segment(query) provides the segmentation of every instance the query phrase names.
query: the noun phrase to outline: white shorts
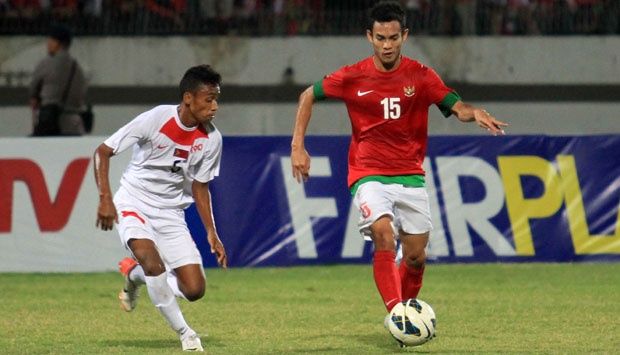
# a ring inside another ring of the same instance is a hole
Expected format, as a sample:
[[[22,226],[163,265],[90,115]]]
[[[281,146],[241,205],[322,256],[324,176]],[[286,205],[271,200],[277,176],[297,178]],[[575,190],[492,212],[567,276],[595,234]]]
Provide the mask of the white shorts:
[[[146,204],[130,195],[122,186],[115,195],[114,200],[118,215],[119,222],[117,226],[121,241],[125,247],[131,252],[127,244],[130,239],[148,239],[153,241],[167,267],[173,269],[190,264],[202,264],[202,258],[192,238],[185,221],[183,209],[162,209],[153,207]]]
[[[374,181],[370,181],[360,185],[354,197],[354,201],[360,212],[360,219],[358,223],[359,230],[361,234],[365,239],[370,240],[371,233],[370,226],[381,217],[387,215],[391,218],[395,236],[396,239],[401,231],[407,234],[420,234],[428,232],[432,230],[429,201],[427,192],[424,187],[409,187],[398,184],[385,184]]]

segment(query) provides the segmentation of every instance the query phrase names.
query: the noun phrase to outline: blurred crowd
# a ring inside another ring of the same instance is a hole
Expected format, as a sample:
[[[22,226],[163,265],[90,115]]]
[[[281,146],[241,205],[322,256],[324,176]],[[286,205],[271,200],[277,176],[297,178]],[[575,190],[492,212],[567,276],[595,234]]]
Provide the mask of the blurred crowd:
[[[71,26],[77,34],[87,35],[198,34],[285,35],[336,35],[359,34],[364,28],[365,10],[377,1],[364,0],[120,0],[0,0],[0,34],[45,34],[51,22],[62,22]],[[446,35],[530,35],[595,34],[619,34],[620,0],[400,0],[407,12],[408,26],[415,34]]]

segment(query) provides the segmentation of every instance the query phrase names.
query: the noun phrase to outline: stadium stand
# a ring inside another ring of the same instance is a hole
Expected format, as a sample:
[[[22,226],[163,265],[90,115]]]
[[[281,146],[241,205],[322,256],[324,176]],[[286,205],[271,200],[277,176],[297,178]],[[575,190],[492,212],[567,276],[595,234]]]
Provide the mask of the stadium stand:
[[[329,35],[352,35],[360,33],[364,19],[364,10],[374,1],[368,0],[180,0],[0,0],[0,35],[38,35],[46,33],[51,23],[61,22],[71,26],[77,35],[107,36],[112,35],[175,35],[184,34],[209,35],[234,34],[252,36]],[[415,33],[431,35],[535,35],[620,34],[620,1],[614,0],[403,0],[410,26]]]

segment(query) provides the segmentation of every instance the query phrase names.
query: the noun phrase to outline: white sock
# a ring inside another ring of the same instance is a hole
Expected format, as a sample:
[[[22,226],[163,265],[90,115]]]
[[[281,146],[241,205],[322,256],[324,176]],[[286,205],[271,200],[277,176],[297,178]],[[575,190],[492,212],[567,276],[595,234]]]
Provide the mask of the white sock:
[[[179,335],[183,335],[190,329],[183,316],[174,296],[174,294],[167,282],[167,274],[165,272],[157,276],[145,276],[147,290],[152,302],[164,317],[173,330],[175,330]]]
[[[176,297],[182,298],[186,300],[187,300],[186,296],[182,293],[179,287],[178,283],[178,279],[175,273],[171,270],[170,269],[167,273],[167,282]]]
[[[130,281],[131,281],[135,284],[140,285],[146,284],[144,271],[141,265],[136,265],[130,272],[128,276]]]

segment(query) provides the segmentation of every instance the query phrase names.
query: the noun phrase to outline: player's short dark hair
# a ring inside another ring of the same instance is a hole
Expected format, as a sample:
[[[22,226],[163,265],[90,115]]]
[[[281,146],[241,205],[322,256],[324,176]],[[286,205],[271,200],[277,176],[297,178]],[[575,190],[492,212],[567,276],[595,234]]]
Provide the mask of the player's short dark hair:
[[[406,23],[405,12],[399,2],[393,1],[382,1],[375,4],[368,12],[367,29],[371,31],[375,22],[385,22],[398,21],[401,27],[401,31],[406,29]]]
[[[204,64],[189,68],[185,73],[180,82],[179,87],[181,96],[183,96],[185,92],[189,92],[193,93],[199,89],[203,85],[220,85],[221,81],[221,75],[217,72],[209,65]]]

